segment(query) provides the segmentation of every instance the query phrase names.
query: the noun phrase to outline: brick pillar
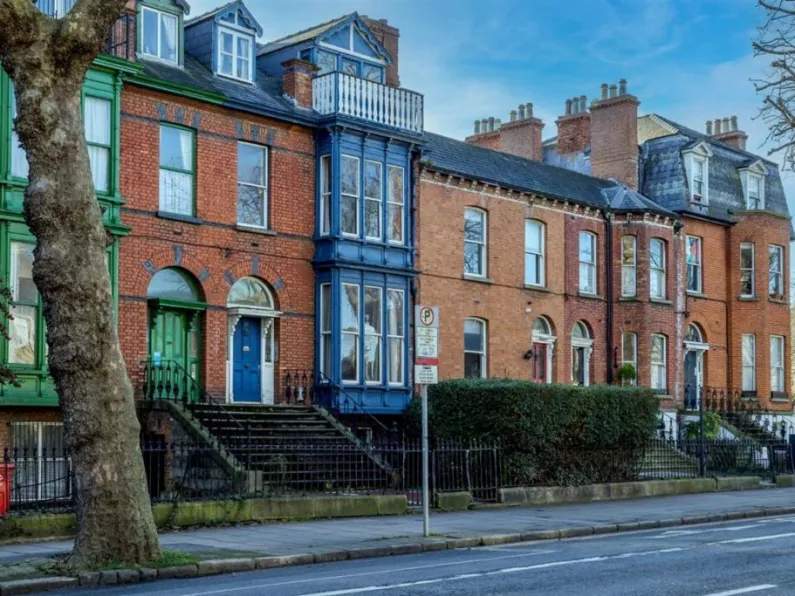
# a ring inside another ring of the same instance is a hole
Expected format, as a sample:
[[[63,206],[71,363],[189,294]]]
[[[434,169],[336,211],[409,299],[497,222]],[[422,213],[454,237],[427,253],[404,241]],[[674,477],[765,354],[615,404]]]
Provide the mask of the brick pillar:
[[[283,71],[283,94],[294,101],[298,106],[310,109],[312,108],[312,80],[314,75],[319,69],[314,65],[309,62],[295,58],[286,61],[282,63]]]
[[[603,84],[601,98],[591,105],[591,170],[593,175],[602,178],[613,178],[634,189],[638,187],[638,162],[639,156],[637,126],[637,119],[639,100],[634,96],[626,92],[626,81],[622,79],[618,87],[614,85],[610,86]]]

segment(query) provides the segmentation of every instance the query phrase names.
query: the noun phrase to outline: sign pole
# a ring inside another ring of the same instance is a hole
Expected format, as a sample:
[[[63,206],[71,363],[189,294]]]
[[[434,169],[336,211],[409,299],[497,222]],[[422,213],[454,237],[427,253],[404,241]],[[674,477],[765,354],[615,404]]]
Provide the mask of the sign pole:
[[[427,385],[421,385],[422,426],[422,486],[423,518],[423,532],[425,537],[430,537],[430,523],[429,514],[430,510],[429,497],[429,457],[428,434],[428,408]]]

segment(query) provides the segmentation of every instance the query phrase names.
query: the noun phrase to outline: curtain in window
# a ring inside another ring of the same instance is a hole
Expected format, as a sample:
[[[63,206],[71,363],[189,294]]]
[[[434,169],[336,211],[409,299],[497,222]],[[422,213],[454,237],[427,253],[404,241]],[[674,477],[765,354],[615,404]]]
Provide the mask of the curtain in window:
[[[743,391],[753,391],[756,389],[755,378],[755,337],[752,335],[742,335],[742,387]]]
[[[403,383],[403,313],[404,309],[403,304],[403,292],[395,290],[388,290],[388,325],[389,347],[389,383]]]
[[[783,353],[784,347],[783,342],[783,338],[773,336],[771,340],[771,391],[780,392],[784,390],[784,357]]]
[[[173,62],[177,62],[176,53],[177,19],[172,16],[161,14],[160,19],[161,24],[160,57],[165,60]]]
[[[160,206],[161,210],[171,213],[186,215],[192,215],[192,175],[168,170],[160,169]]]
[[[84,118],[84,123],[93,180],[97,191],[107,192],[109,188],[109,166],[111,138],[111,102],[107,100],[93,97],[86,97],[85,101]]]

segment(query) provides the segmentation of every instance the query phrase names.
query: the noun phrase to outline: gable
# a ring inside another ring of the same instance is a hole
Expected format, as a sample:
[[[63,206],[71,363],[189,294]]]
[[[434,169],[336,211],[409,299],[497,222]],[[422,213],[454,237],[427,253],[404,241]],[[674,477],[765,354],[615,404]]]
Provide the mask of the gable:
[[[392,58],[387,51],[375,37],[364,22],[354,13],[350,18],[345,20],[318,36],[316,41],[321,45],[325,45],[374,60],[391,64]]]

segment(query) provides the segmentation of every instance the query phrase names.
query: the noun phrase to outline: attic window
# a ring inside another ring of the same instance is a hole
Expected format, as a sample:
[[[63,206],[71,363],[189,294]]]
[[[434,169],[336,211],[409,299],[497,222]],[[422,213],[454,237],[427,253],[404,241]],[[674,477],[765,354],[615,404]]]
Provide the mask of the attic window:
[[[218,70],[219,74],[229,77],[246,81],[252,81],[252,37],[248,35],[222,28],[219,32],[219,43]]]
[[[706,143],[702,142],[695,147],[683,153],[691,203],[698,205],[707,205],[709,201],[709,159],[712,155],[712,151]]]
[[[761,184],[762,180],[760,176],[749,174],[748,179],[747,208],[750,210],[758,210],[763,208]]]
[[[177,49],[179,45],[178,40],[178,18],[174,15],[146,7],[142,7],[142,28],[142,55],[177,64],[178,60]]]

